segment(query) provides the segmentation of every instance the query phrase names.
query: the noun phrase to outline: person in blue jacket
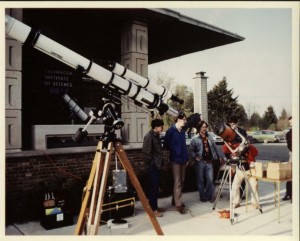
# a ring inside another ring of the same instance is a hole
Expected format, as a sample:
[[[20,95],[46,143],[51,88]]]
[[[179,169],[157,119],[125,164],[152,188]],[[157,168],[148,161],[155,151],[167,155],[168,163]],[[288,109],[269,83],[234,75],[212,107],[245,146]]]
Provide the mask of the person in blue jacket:
[[[179,213],[184,214],[185,212],[185,207],[182,201],[182,191],[184,183],[185,175],[188,162],[188,152],[186,144],[185,132],[183,129],[187,121],[186,115],[182,112],[179,112],[178,116],[175,118],[175,122],[166,132],[164,143],[164,147],[169,151],[169,160],[172,165],[172,172],[174,181],[173,188],[173,203],[176,207]]]

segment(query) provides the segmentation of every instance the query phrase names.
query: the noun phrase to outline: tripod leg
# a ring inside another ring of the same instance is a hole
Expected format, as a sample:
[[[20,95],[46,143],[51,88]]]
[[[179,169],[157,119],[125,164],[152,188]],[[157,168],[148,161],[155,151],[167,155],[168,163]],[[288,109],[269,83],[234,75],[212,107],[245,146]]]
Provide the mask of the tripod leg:
[[[235,208],[233,204],[232,203],[232,177],[231,175],[232,171],[232,167],[230,164],[230,174],[229,178],[230,194],[230,220],[232,225],[234,222],[234,218],[235,214],[234,209]]]
[[[213,207],[212,209],[214,210],[220,197],[224,187],[225,181],[227,180],[229,173],[229,169],[227,167],[227,163],[225,166],[224,172],[222,177],[221,182],[219,186],[217,194],[214,201]]]
[[[253,190],[251,184],[250,186],[250,182],[245,170],[243,166],[241,166],[241,170],[244,176],[245,180],[246,181],[248,186],[249,186],[250,190],[250,191],[256,202],[259,206],[259,209],[262,214],[262,209],[258,199],[257,198]]]
[[[97,149],[93,162],[89,178],[87,182],[85,195],[84,194],[81,208],[78,219],[75,231],[75,235],[81,235],[83,231],[84,226],[86,222],[86,211],[89,206],[88,205],[90,199],[93,183],[94,178],[96,171],[98,161],[99,162],[101,154],[100,151],[102,149],[103,143],[100,141],[98,144]]]
[[[147,199],[141,186],[137,178],[128,158],[125,152],[121,143],[122,142],[117,141],[115,144],[115,149],[119,158],[120,161],[123,167],[127,172],[134,187],[137,192],[139,198],[152,223],[157,234],[159,235],[163,235],[163,233],[159,224],[155,216],[154,215],[152,210]]]
[[[92,221],[91,226],[89,226],[88,234],[92,235],[96,235],[97,234],[100,222],[103,203],[104,196],[106,187],[108,174],[110,162],[112,154],[112,143],[111,141],[108,145],[107,151],[105,157],[104,164],[102,170],[102,176],[100,186],[99,193],[97,192],[99,187],[99,183],[97,183],[94,187],[94,193],[96,193],[97,202],[95,203],[97,204],[96,209],[94,212],[94,218]]]
[[[103,172],[104,160],[103,149],[101,149],[100,152],[101,153],[99,159],[98,163],[97,161],[96,173],[94,179],[93,186],[93,190],[90,205],[88,218],[87,227],[87,232],[89,235],[90,231],[90,227],[94,224],[96,209],[96,205],[98,198],[99,190],[98,192],[101,181],[101,176]]]

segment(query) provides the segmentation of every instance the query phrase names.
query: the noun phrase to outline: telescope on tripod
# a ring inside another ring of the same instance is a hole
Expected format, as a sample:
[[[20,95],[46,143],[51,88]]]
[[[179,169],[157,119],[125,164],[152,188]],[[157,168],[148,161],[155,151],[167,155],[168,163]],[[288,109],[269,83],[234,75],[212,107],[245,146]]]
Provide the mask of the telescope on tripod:
[[[5,27],[7,35],[27,46],[30,46],[69,66],[74,69],[79,73],[90,77],[94,80],[99,81],[106,89],[105,91],[113,90],[117,91],[119,95],[127,96],[138,106],[150,110],[157,110],[161,116],[166,113],[176,117],[180,113],[168,105],[166,101],[171,100],[182,104],[183,101],[169,92],[165,87],[160,86],[116,63],[109,63],[106,68],[97,64],[92,60],[86,58],[45,36],[38,31],[8,15],[5,15]],[[105,132],[98,144],[90,174],[83,197],[82,204],[75,232],[76,236],[82,234],[84,230],[89,234],[97,234],[99,224],[102,210],[104,192],[107,180],[109,165],[114,150],[122,165],[129,175],[131,181],[136,190],[140,200],[152,223],[158,235],[164,235],[153,213],[146,197],[120,141],[116,139],[115,130],[121,129],[124,124],[115,110],[115,104],[112,98],[102,99],[99,105],[95,110],[91,110],[88,116],[66,92],[62,97],[69,106],[72,112],[78,116],[83,121],[87,122],[86,126],[78,130],[74,137],[74,141],[81,142],[88,134],[87,127],[99,118],[102,118],[105,126]],[[200,121],[200,114],[196,113],[189,117],[185,127],[185,131],[189,131],[194,127],[196,128]]]
[[[213,210],[214,210],[220,197],[224,187],[225,183],[229,179],[230,201],[230,220],[231,224],[234,224],[235,212],[235,206],[233,203],[233,196],[234,194],[232,188],[235,192],[239,192],[239,187],[235,185],[232,185],[232,179],[233,167],[235,170],[236,176],[233,178],[238,178],[236,174],[240,171],[247,185],[250,189],[251,195],[254,199],[261,213],[262,213],[262,209],[257,196],[250,182],[251,174],[246,172],[250,168],[247,155],[251,152],[253,147],[247,139],[236,129],[234,130],[225,123],[221,123],[214,128],[214,132],[223,139],[226,146],[231,154],[229,159],[226,160],[225,165],[224,171],[213,205]],[[242,141],[236,142],[237,136]],[[235,184],[238,182],[236,180]]]

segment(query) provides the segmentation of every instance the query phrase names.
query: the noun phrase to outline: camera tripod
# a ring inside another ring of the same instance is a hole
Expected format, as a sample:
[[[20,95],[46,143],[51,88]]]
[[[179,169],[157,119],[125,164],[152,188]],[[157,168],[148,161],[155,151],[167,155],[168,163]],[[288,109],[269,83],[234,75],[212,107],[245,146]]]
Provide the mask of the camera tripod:
[[[84,189],[82,205],[80,211],[76,228],[75,235],[81,235],[84,230],[87,235],[96,235],[98,231],[101,215],[105,190],[107,181],[110,161],[114,150],[124,169],[126,170],[142,204],[144,209],[147,213],[157,234],[159,235],[163,235],[161,228],[152,210],[140,184],[120,141],[115,139],[115,133],[108,133],[98,144],[87,185]]]
[[[242,173],[244,177],[244,179],[247,185],[250,189],[250,191],[256,202],[257,204],[258,202],[260,212],[262,213],[261,205],[260,204],[250,184],[249,178],[247,174],[246,173],[244,166],[242,164],[242,160],[240,159],[230,159],[225,163],[225,167],[223,175],[218,190],[217,194],[215,198],[213,206],[213,210],[214,210],[220,197],[224,187],[225,183],[229,176],[229,180],[230,200],[230,221],[232,225],[234,222],[235,212],[235,208],[233,204],[232,203],[232,175],[231,177],[232,172],[232,168],[235,167],[236,169],[236,176],[238,168]],[[247,197],[248,194],[246,192],[246,197]],[[246,203],[248,200],[246,199]]]

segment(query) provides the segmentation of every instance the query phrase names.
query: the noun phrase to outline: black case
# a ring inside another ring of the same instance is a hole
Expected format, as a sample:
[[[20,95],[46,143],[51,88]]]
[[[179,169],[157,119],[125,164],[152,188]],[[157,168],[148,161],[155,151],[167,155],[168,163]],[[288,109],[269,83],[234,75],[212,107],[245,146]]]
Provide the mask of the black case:
[[[133,193],[125,192],[127,193],[118,193],[106,194],[104,198],[104,201],[102,207],[103,213],[102,211],[101,218],[101,223],[106,222],[111,219],[121,219],[127,217],[134,216],[135,214],[135,198]]]
[[[65,211],[59,214],[45,215],[43,215],[40,222],[43,227],[48,230],[62,227],[66,226],[73,225],[73,216],[71,212],[69,211]]]
[[[66,226],[73,225],[73,214],[67,204],[66,198],[64,193],[57,191],[58,192],[52,191],[47,193],[51,193],[54,194],[55,198],[50,199],[42,201],[41,216],[40,223],[44,228],[48,230],[62,227]],[[46,215],[46,210],[50,208],[58,208],[61,210],[60,213]]]

